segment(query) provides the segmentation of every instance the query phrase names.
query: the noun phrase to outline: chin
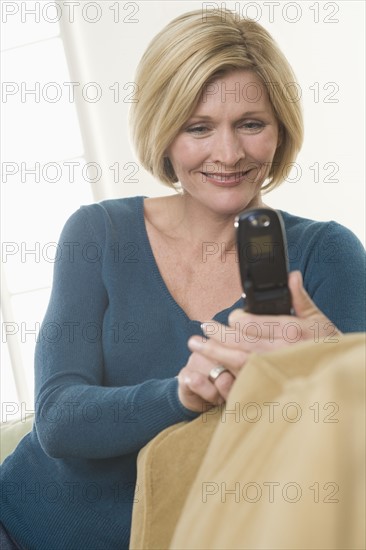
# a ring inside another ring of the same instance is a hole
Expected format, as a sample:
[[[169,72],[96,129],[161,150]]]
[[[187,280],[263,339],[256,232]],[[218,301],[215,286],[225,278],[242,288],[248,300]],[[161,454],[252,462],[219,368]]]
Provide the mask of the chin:
[[[215,202],[215,209],[223,213],[231,213],[235,214],[244,210],[261,206],[262,204],[261,196],[259,195],[247,197],[242,192],[235,194],[222,194]]]

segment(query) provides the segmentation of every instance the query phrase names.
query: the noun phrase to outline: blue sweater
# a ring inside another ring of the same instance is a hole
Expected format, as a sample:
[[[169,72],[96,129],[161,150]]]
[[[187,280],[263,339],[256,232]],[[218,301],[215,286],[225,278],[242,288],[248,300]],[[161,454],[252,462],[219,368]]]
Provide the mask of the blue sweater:
[[[2,465],[1,521],[19,542],[31,550],[107,550],[128,548],[131,516],[135,488],[137,452],[163,429],[175,423],[193,418],[197,415],[182,406],[177,395],[177,374],[191,355],[186,343],[191,335],[201,334],[200,320],[190,320],[170,294],[161,277],[148,240],[143,215],[143,196],[106,201],[82,207],[69,218],[62,232],[59,243],[62,254],[55,265],[52,293],[36,348],[36,422],[33,431],[22,440],[12,455]],[[290,270],[299,269],[303,272],[304,286],[320,309],[344,332],[365,331],[364,248],[351,231],[334,222],[316,222],[282,212],[288,241]],[[232,307],[217,313],[214,319],[227,324],[228,313],[243,304],[240,296]]]

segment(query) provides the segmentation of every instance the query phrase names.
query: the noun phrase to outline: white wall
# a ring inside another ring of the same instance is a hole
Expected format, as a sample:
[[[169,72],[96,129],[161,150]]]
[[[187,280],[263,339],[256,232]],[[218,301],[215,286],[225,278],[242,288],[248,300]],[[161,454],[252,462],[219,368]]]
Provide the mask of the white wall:
[[[266,196],[265,201],[272,206],[315,219],[334,219],[352,229],[364,243],[365,235],[364,110],[364,27],[365,3],[360,1],[302,2],[211,2],[211,6],[223,6],[256,19],[272,33],[293,66],[301,86],[306,128],[305,143],[294,170],[282,187]],[[64,15],[60,21],[64,34],[69,38],[68,55],[73,80],[81,83],[79,90],[89,82],[97,82],[103,95],[99,101],[91,103],[82,98],[80,91],[76,92],[88,160],[98,162],[103,168],[103,189],[99,183],[94,186],[96,199],[144,194],[153,197],[171,192],[139,167],[130,146],[128,135],[127,115],[129,106],[128,95],[132,90],[135,68],[149,40],[170,20],[181,13],[195,9],[202,9],[205,3],[192,1],[84,2],[75,11],[73,24],[64,2],[58,1]],[[113,182],[113,172],[107,167],[120,163],[120,183]],[[114,102],[114,92],[108,88],[118,82],[120,89],[118,101]],[[121,181],[134,171],[134,165],[137,171],[132,177],[136,182]],[[319,167],[318,182],[315,172]],[[95,24],[89,21],[100,18]]]

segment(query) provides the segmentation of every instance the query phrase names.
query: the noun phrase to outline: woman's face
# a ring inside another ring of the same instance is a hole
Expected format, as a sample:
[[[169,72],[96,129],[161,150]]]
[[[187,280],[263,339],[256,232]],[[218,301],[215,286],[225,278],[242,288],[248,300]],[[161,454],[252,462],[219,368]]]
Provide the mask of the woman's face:
[[[166,152],[184,191],[185,196],[219,213],[226,214],[234,213],[261,203],[260,194],[261,187],[268,174],[278,143],[279,136],[278,127],[265,87],[255,73],[243,70],[237,70],[229,73],[206,85],[196,110],[181,130]]]

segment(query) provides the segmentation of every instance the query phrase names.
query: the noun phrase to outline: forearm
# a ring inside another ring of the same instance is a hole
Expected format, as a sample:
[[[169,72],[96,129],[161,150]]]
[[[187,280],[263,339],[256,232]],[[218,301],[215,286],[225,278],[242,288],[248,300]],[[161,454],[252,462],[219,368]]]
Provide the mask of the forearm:
[[[182,406],[178,398],[176,378],[161,380],[149,380],[139,385],[115,388],[77,384],[66,386],[57,386],[45,389],[40,395],[36,405],[36,422],[38,437],[46,453],[55,458],[73,457],[96,458],[107,458],[136,452],[161,431],[172,424],[193,418],[198,415],[189,411]]]

